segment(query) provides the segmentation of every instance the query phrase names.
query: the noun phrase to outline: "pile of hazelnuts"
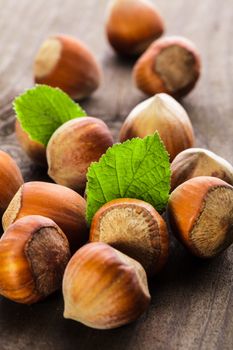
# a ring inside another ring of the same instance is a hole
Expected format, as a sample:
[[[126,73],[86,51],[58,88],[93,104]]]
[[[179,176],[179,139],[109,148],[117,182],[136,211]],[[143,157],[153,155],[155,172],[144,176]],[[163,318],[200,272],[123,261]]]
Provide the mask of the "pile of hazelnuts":
[[[48,167],[48,173],[56,184],[36,181],[24,183],[20,170],[13,159],[6,152],[0,151],[0,182],[1,186],[0,209],[4,233],[0,241],[0,294],[18,303],[31,304],[43,299],[63,285],[63,291],[65,306],[64,317],[76,320],[91,327],[103,329],[118,327],[137,319],[147,308],[151,299],[146,278],[151,278],[163,268],[169,255],[169,227],[178,239],[192,254],[201,258],[212,258],[227,248],[233,241],[233,167],[227,161],[210,151],[194,147],[195,139],[191,122],[184,108],[174,98],[185,96],[194,86],[200,74],[200,57],[194,45],[186,39],[178,37],[158,38],[164,33],[164,22],[158,11],[150,2],[143,0],[112,0],[109,5],[106,23],[106,32],[110,43],[117,53],[125,56],[140,55],[133,69],[134,80],[139,89],[151,96],[136,106],[129,114],[122,126],[119,138],[120,142],[136,137],[142,138],[158,132],[170,156],[171,164],[171,192],[166,211],[166,220],[149,203],[133,198],[120,198],[108,202],[97,211],[89,228],[86,221],[86,208],[85,191],[87,170],[93,161],[97,161],[113,143],[111,132],[102,120],[90,116],[74,119],[65,123],[55,131],[46,147],[32,140],[17,120],[16,133],[19,141],[30,158],[39,164]],[[90,50],[81,42],[64,35],[58,35],[45,41],[37,54],[34,66],[35,82],[61,88],[75,100],[89,96],[100,85],[100,68]]]

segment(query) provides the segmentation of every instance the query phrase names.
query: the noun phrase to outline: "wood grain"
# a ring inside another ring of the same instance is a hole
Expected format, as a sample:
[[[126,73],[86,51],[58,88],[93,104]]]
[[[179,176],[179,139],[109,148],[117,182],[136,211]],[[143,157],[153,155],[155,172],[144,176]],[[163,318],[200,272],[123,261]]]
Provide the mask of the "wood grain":
[[[171,255],[166,268],[151,284],[152,302],[150,309],[141,319],[129,326],[111,331],[94,331],[75,322],[62,319],[63,301],[59,292],[42,303],[27,307],[0,298],[0,346],[1,350],[78,349],[113,350],[192,349],[211,350],[220,349],[233,350],[233,246],[218,258],[211,261],[200,261],[190,257],[179,244],[174,241],[171,248]],[[102,64],[104,72],[101,88],[89,99],[82,102],[89,115],[101,117],[110,127],[116,139],[121,124],[133,106],[146,97],[134,88],[131,78],[132,61],[121,60],[115,56],[105,39],[104,30],[104,16],[107,0],[70,0],[65,2],[61,0],[40,0],[36,1],[22,0],[0,0],[0,148],[12,154],[22,169],[25,180],[46,178],[46,174],[30,162],[17,143],[14,132],[14,114],[11,107],[12,100],[16,94],[32,85],[32,66],[33,58],[42,40],[51,34],[58,33],[72,34],[86,42]],[[167,23],[167,34],[184,35],[193,40],[199,48],[203,59],[203,69],[202,76],[195,90],[182,102],[189,114],[195,129],[198,146],[206,147],[233,162],[233,101],[232,96],[233,74],[233,47],[232,43],[233,29],[233,0],[183,0],[169,1],[157,0],[156,2]]]

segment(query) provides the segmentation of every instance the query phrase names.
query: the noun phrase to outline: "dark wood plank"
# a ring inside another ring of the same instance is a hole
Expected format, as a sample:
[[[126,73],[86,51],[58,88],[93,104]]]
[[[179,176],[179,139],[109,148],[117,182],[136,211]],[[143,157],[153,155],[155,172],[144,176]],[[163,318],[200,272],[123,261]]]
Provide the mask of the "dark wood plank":
[[[5,299],[0,298],[0,348],[4,350],[13,349],[44,349],[48,350],[77,349],[108,349],[117,350],[132,349],[137,350],[148,349],[201,349],[205,350],[226,349],[233,349],[233,297],[232,293],[233,281],[233,247],[212,261],[202,262],[190,257],[179,244],[173,241],[170,259],[165,270],[151,282],[152,303],[147,313],[139,320],[131,325],[112,331],[98,331],[89,329],[75,322],[62,319],[63,303],[60,292],[45,301],[30,307],[15,304]],[[45,178],[46,174],[30,162],[18,145],[14,133],[14,115],[11,108],[11,101],[17,93],[32,85],[32,77],[31,70],[33,57],[42,40],[50,34],[63,32],[77,36],[86,42],[91,48],[103,65],[104,73],[102,87],[90,98],[82,103],[90,115],[97,116],[106,121],[111,128],[116,138],[121,124],[133,106],[146,97],[134,88],[131,79],[131,69],[133,62],[122,61],[115,56],[106,42],[103,28],[106,0],[65,1],[55,0],[46,1],[10,0],[2,2],[0,17],[0,148],[12,154],[19,164],[26,180]],[[195,129],[198,146],[204,146],[233,162],[233,108],[232,95],[233,47],[232,43],[233,29],[233,7],[232,0],[218,1],[220,0],[184,0],[168,1],[156,0],[167,23],[167,33],[184,35],[195,41],[201,52],[203,60],[203,75],[196,89],[182,102],[189,113]]]

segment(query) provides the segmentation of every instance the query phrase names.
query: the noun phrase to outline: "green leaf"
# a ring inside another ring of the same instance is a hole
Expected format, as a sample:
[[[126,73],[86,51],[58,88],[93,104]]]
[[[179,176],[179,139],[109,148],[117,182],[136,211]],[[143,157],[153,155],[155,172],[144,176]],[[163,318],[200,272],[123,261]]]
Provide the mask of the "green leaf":
[[[46,85],[36,85],[36,86],[28,90],[16,98],[13,103],[13,107],[22,127],[29,135],[31,139],[39,142],[46,146],[51,136],[57,128],[67,121],[79,117],[86,116],[85,111],[68,96],[68,95],[58,88],[53,88]]]
[[[121,144],[116,144],[109,148],[105,154],[100,158],[99,162],[92,163],[87,174],[87,220],[89,224],[98,209],[107,202],[117,198],[134,198],[141,199],[153,205],[160,213],[166,205],[169,197],[171,169],[170,169],[169,156],[158,134],[156,132],[154,135],[145,137],[144,139],[136,138],[127,141]]]

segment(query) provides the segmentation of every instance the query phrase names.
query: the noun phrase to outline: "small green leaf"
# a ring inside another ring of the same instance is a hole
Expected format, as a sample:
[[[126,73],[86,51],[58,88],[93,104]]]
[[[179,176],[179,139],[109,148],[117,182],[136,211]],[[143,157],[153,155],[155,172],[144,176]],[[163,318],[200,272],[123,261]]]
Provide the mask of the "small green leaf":
[[[117,198],[134,198],[141,199],[153,205],[158,211],[162,211],[166,205],[169,197],[171,169],[170,169],[169,156],[157,132],[155,135],[145,137],[144,139],[136,138],[127,141],[121,144],[116,144],[109,148],[106,153],[100,158],[99,162],[92,163],[87,174],[87,220],[89,224],[98,209],[107,202]]]
[[[58,88],[53,88],[46,85],[36,85],[36,86],[28,90],[16,98],[13,103],[13,107],[22,127],[29,135],[31,139],[39,142],[46,146],[51,136],[57,128],[67,121],[79,117],[86,116],[85,111],[68,96],[68,95]]]

